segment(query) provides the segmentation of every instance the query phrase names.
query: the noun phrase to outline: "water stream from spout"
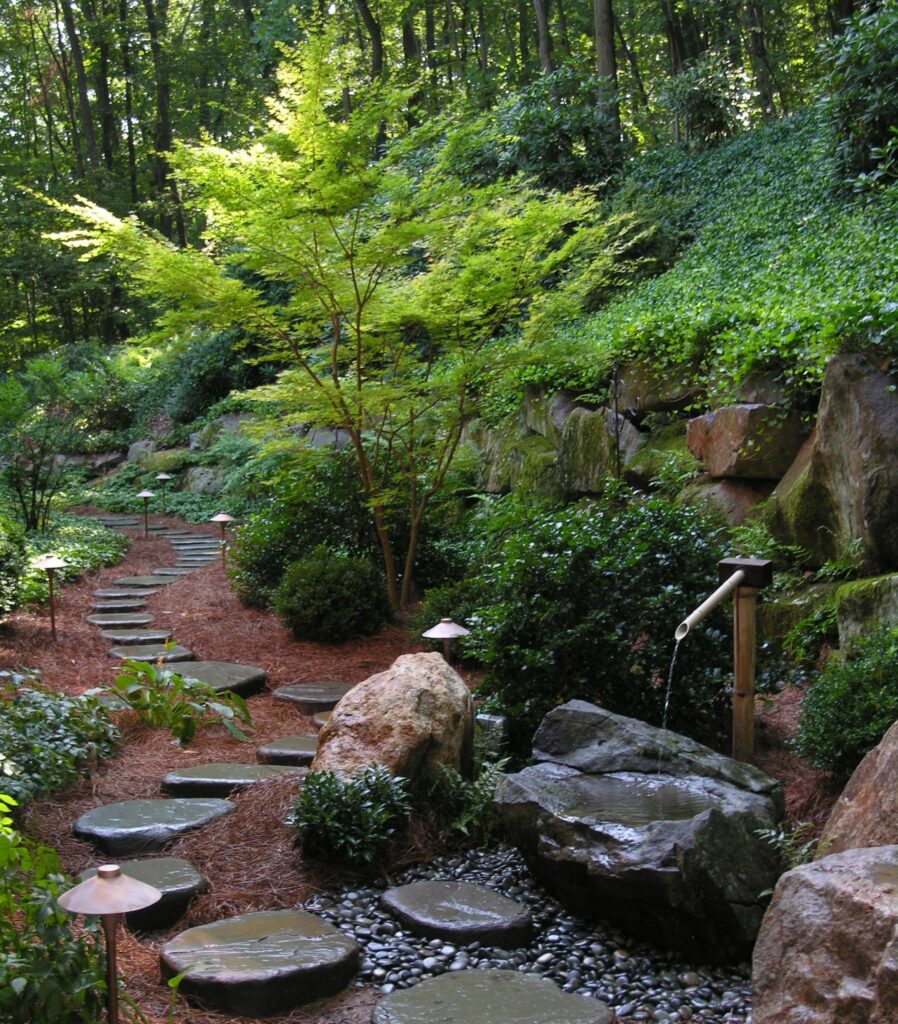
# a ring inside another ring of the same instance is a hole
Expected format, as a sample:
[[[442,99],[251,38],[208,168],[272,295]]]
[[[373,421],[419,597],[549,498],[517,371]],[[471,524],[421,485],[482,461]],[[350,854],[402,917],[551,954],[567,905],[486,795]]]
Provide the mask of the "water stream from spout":
[[[675,667],[682,640],[677,638],[669,668],[669,669],[663,709],[662,724],[662,729],[667,729],[668,718],[670,702],[674,677]]]

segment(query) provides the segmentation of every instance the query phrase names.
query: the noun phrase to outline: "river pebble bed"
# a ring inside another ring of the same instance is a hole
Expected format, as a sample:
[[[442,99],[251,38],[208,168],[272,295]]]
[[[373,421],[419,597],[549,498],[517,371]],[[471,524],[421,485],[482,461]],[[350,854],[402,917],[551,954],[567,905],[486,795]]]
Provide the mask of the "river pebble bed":
[[[474,942],[465,945],[414,936],[377,904],[383,888],[363,884],[337,892],[319,893],[305,903],[304,908],[325,918],[356,939],[362,948],[362,964],[358,984],[374,984],[385,994],[447,972],[473,968],[498,968],[537,974],[550,979],[566,991],[602,1000],[614,1009],[620,1022],[703,1022],[707,1024],[751,1024],[750,965],[714,967],[681,961],[674,955],[634,941],[608,925],[574,917],[538,885],[515,849],[503,845],[489,851],[474,851],[412,867],[390,880],[396,886],[422,880],[451,879],[485,885],[529,907],[538,936],[525,947],[507,950]]]

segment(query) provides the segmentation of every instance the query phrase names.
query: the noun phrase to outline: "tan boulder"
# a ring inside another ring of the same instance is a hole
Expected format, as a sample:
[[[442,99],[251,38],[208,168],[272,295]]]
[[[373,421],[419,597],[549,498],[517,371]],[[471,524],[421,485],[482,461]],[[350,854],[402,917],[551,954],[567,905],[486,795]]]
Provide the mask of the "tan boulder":
[[[789,871],[778,882],[755,945],[752,976],[754,1024],[894,1024],[898,1019],[898,845],[844,851]]]
[[[894,723],[878,745],[868,753],[853,774],[832,811],[823,833],[819,847],[823,855],[850,849],[898,844],[898,723]]]
[[[358,684],[341,699],[319,734],[317,753],[311,771],[329,770],[352,773],[372,764],[384,765],[394,776],[410,778],[429,775],[438,763],[447,764],[466,773],[470,767],[473,733],[473,713],[470,692],[461,678],[437,652],[401,655],[390,668]]]
[[[687,447],[712,477],[736,477],[777,481],[789,469],[809,431],[797,412],[784,414],[774,407],[758,403],[745,403],[725,407],[689,421],[687,428]]]

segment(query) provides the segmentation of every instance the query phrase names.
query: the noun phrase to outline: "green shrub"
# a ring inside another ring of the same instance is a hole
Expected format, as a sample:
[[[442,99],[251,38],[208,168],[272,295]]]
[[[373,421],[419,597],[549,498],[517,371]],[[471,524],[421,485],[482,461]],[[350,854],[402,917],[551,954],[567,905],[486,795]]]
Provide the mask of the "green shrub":
[[[110,755],[118,745],[119,735],[106,710],[92,697],[74,697],[43,690],[31,679],[26,686],[16,689],[7,679],[0,696],[0,751],[13,767],[13,773],[3,780],[3,788],[21,804],[35,795],[56,790],[74,781],[99,759]]]
[[[879,741],[898,716],[898,629],[881,628],[856,641],[845,658],[830,660],[810,688],[803,701],[795,750],[815,767],[826,771],[839,779],[847,778],[863,758]]]
[[[298,639],[332,642],[340,642],[359,635],[375,633],[390,618],[390,609],[383,575],[365,558],[333,553],[320,545],[311,554],[288,567],[275,594],[274,605],[279,616]]]
[[[15,609],[19,601],[20,579],[25,569],[26,560],[24,532],[16,522],[0,514],[0,617]]]
[[[315,772],[307,775],[293,815],[294,842],[305,856],[348,863],[357,866],[372,867],[383,862],[391,842],[410,818],[411,804],[405,779],[392,777],[383,766],[374,766],[363,770],[346,781],[334,772]]]
[[[499,819],[494,800],[495,791],[500,777],[507,763],[507,759],[483,763],[475,779],[467,780],[456,769],[444,764],[438,764],[428,792],[429,804],[437,813],[442,823],[441,832],[443,836],[463,836],[468,845],[483,846],[495,838],[499,828]]]

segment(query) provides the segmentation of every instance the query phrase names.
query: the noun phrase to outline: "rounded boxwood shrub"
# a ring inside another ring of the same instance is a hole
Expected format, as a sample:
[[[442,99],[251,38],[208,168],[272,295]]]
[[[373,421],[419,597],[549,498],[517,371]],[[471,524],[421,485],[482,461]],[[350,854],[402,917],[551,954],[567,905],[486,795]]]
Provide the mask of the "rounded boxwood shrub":
[[[802,704],[798,734],[794,744],[796,752],[815,766],[840,779],[846,779],[867,753],[877,745],[886,731],[898,718],[898,629],[880,628],[855,642],[843,659],[831,659],[811,686]]]
[[[356,636],[374,633],[390,618],[390,609],[383,577],[368,559],[332,552],[320,545],[308,556],[288,566],[274,596],[275,610],[297,639],[340,642]]]

